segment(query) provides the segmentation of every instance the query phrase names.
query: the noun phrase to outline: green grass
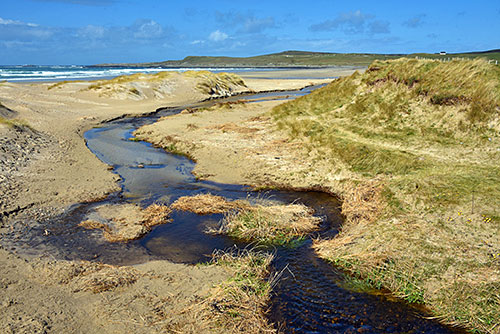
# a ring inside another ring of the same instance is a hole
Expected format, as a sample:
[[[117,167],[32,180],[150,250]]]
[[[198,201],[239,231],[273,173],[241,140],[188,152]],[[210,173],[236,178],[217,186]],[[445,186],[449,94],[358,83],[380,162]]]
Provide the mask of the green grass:
[[[176,155],[183,156],[189,159],[193,160],[195,159],[191,156],[187,152],[183,150],[178,148],[175,143],[171,143],[163,147],[164,150],[168,152]],[[141,141],[142,139],[137,138],[137,141]]]
[[[429,97],[431,104],[438,105],[449,105],[468,104],[467,114],[469,119],[472,123],[487,121],[495,112],[495,108],[500,104],[500,86],[499,81],[500,67],[490,65],[485,60],[465,61],[452,61],[444,64],[436,61],[400,60],[391,62],[374,62],[368,69],[363,82],[369,85],[382,81],[393,81],[411,88],[411,97],[422,96]]]
[[[346,219],[342,232],[335,239],[316,242],[318,254],[352,274],[356,285],[387,289],[411,302],[424,303],[445,322],[456,323],[481,332],[493,332],[500,319],[500,301],[498,294],[500,283],[500,257],[494,257],[500,250],[500,166],[500,67],[479,59],[444,62],[433,60],[400,59],[373,62],[364,73],[340,79],[308,95],[275,107],[271,113],[277,127],[309,150],[311,158],[328,162],[332,167],[332,172],[350,176],[345,181],[325,185],[344,198],[343,209]]]
[[[246,57],[188,56],[181,60],[173,60],[160,62],[136,64],[115,64],[117,66],[123,66],[154,67],[162,66],[167,67],[184,67],[188,66],[205,67],[211,67],[215,66],[224,67],[269,67],[284,66],[288,67],[299,66],[358,66],[362,67],[367,66],[376,60],[394,60],[405,56],[410,58],[423,57],[430,59],[443,60],[447,60],[451,58],[462,58],[473,59],[478,57],[488,59],[500,61],[500,52],[489,52],[483,53],[479,52],[471,53],[452,54],[444,55],[423,53],[406,55],[402,54],[380,54],[358,53],[329,53],[297,51],[286,51],[278,53]],[[114,64],[103,64],[101,66],[109,66]]]

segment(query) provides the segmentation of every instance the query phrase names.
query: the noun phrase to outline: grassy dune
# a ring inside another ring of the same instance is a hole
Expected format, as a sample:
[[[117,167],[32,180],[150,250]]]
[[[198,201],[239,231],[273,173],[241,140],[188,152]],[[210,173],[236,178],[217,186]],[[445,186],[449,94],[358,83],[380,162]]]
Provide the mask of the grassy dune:
[[[218,97],[229,96],[238,91],[246,90],[247,86],[241,77],[232,73],[214,73],[206,71],[169,72],[164,71],[151,74],[139,73],[119,76],[111,79],[88,81],[86,86],[79,90],[83,92],[88,91],[96,92],[101,97],[107,97],[125,99],[141,100],[151,98],[163,98],[171,94],[174,90],[177,84],[186,80],[194,81],[193,85],[200,93],[205,94],[211,97]],[[70,84],[81,83],[86,83],[82,81],[61,81],[48,86],[46,90],[61,89]]]
[[[272,113],[277,126],[310,150],[311,159],[330,162],[332,173],[350,176],[335,184],[326,185],[343,198],[343,211],[347,219],[341,233],[332,240],[322,240],[314,243],[318,254],[348,271],[358,282],[372,287],[387,288],[411,302],[424,303],[443,321],[458,324],[482,332],[498,333],[500,329],[500,159],[500,68],[483,60],[446,61],[403,59],[373,62],[365,73],[343,78],[309,95],[276,107]]]

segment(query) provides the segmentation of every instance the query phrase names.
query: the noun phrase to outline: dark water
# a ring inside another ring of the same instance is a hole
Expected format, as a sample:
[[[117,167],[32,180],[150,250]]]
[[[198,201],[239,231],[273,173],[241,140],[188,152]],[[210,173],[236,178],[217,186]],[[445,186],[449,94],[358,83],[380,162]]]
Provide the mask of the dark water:
[[[282,277],[274,287],[269,318],[286,333],[452,333],[456,332],[433,321],[424,319],[425,315],[401,301],[391,301],[383,296],[349,291],[342,287],[343,275],[315,255],[311,248],[311,240],[307,239],[300,246],[293,248],[282,247],[274,250],[273,271],[282,273]],[[317,215],[324,218],[320,231],[311,236],[331,237],[336,234],[342,222],[338,201],[327,194],[311,192],[276,191],[261,193],[244,186],[222,184],[196,180],[191,173],[194,163],[188,159],[167,153],[144,142],[131,141],[132,133],[139,126],[152,123],[159,117],[178,112],[181,108],[163,110],[152,116],[119,120],[111,122],[104,127],[88,131],[85,135],[88,147],[103,161],[113,167],[115,172],[121,176],[122,191],[107,198],[104,202],[131,202],[146,206],[152,203],[171,203],[181,196],[207,192],[233,199],[243,199],[256,200],[266,198],[283,203],[299,202],[313,207]],[[222,215],[201,216],[191,213],[173,211],[171,223],[157,227],[143,239],[125,244],[111,244],[103,241],[100,232],[85,230],[76,226],[101,202],[78,205],[58,219],[50,221],[38,229],[27,231],[25,241],[35,253],[49,244],[56,246],[62,258],[93,260],[116,264],[133,264],[155,259],[163,259],[183,263],[195,263],[208,260],[213,250],[247,246],[228,237],[210,235],[204,232],[209,227],[217,224]],[[251,99],[274,99],[284,95],[290,98],[308,93],[308,91],[297,92],[258,94]],[[51,233],[44,237],[46,229]]]

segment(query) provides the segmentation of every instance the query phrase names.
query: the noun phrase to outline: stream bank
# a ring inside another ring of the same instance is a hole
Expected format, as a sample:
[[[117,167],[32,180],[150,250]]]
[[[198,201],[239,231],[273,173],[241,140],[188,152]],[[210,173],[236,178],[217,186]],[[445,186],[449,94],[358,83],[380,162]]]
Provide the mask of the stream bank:
[[[417,310],[400,301],[390,300],[383,296],[350,291],[345,289],[344,276],[317,257],[311,247],[311,239],[307,239],[296,247],[279,247],[274,250],[275,256],[272,266],[275,273],[282,273],[282,277],[274,287],[271,296],[270,320],[285,332],[360,332],[453,333],[454,331],[430,320],[426,320]],[[277,191],[256,192],[248,187],[196,179],[192,173],[196,165],[184,156],[166,153],[146,143],[132,140],[132,133],[137,126],[144,126],[135,134],[145,133],[145,125],[157,121],[172,123],[175,117],[204,120],[196,111],[173,116],[186,109],[180,108],[146,118],[114,122],[106,127],[86,133],[89,148],[106,163],[113,166],[122,179],[122,200],[148,205],[156,202],[171,203],[179,197],[207,193],[225,197],[230,200],[267,198],[280,203],[302,203],[313,208],[318,216],[323,218],[320,231],[313,233],[311,237],[330,237],[337,233],[342,221],[339,209],[340,203],[328,194],[312,192]],[[247,245],[229,237],[208,235],[205,230],[224,217],[220,214],[204,215],[174,211],[171,216],[172,222],[155,228],[144,238],[134,243],[137,247],[143,246],[150,256],[182,263],[197,263],[207,261],[214,250],[229,248],[234,245],[244,249]],[[219,101],[214,111],[209,105],[203,105],[201,113],[221,113],[220,118],[227,124],[229,118],[238,116],[238,110]],[[262,105],[273,105],[276,101],[237,104],[246,118],[255,119],[262,115]],[[217,120],[211,118],[211,122],[204,123],[204,129],[217,129],[224,134],[231,132],[231,128],[213,125]],[[162,146],[176,144],[175,149],[191,156],[193,152],[185,152],[179,142],[170,137]],[[259,131],[243,131],[237,126],[235,132],[246,135]],[[173,125],[185,130],[191,122]],[[260,101],[263,97],[258,95],[250,97]],[[251,112],[255,109],[260,109],[257,115]],[[195,131],[201,128],[194,124]],[[294,94],[287,92],[288,98]]]

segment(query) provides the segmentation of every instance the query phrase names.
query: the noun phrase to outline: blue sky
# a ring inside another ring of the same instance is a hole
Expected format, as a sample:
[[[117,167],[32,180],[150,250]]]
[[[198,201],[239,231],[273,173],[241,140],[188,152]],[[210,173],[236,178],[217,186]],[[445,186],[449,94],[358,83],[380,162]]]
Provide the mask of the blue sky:
[[[189,55],[209,55],[248,56],[288,50],[299,50],[333,52],[401,53],[446,51],[457,52],[495,49],[500,48],[500,0],[454,1],[334,1],[262,1],[214,0],[210,1],[110,0],[0,0],[0,64],[91,64],[107,62],[142,62],[181,59]]]

